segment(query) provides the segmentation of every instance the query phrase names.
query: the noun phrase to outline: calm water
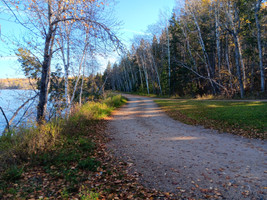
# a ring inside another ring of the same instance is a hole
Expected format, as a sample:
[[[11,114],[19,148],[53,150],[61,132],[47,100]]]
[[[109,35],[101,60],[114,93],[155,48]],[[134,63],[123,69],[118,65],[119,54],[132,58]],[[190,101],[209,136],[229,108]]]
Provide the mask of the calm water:
[[[3,109],[9,121],[13,115],[20,106],[29,98],[34,96],[35,95],[34,91],[28,90],[0,90],[0,105]],[[19,114],[16,117],[12,124],[14,125],[19,121],[21,117],[25,114],[25,116],[23,119],[24,122],[34,120],[36,115],[36,109],[38,98],[34,101],[32,101],[27,104],[24,108],[20,110]],[[0,112],[0,136],[6,125],[6,122],[4,117],[1,111]]]

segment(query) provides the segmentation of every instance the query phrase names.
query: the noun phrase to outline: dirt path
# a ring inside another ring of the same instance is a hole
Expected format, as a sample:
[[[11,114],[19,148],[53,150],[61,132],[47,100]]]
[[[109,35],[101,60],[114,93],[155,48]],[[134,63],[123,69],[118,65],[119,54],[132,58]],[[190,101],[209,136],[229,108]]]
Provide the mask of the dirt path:
[[[258,140],[248,139],[228,134],[218,134],[217,131],[206,129],[200,126],[192,126],[181,123],[170,118],[155,104],[151,98],[140,97],[131,95],[124,95],[129,99],[128,104],[116,112],[109,124],[108,131],[110,132],[112,140],[108,146],[113,150],[115,155],[121,158],[129,164],[131,172],[139,175],[141,181],[145,186],[162,190],[168,192],[172,192],[179,193],[184,196],[196,198],[243,199],[267,199],[267,172],[266,163],[267,147],[266,142]]]

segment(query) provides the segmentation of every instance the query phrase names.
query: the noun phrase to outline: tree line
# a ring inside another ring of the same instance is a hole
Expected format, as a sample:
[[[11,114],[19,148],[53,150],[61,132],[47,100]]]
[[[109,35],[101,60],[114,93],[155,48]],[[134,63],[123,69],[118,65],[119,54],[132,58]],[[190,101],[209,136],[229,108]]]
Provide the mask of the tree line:
[[[5,79],[0,79],[0,89],[22,89],[26,90],[31,89],[31,85],[30,85],[28,80],[25,78],[9,78]],[[33,84],[35,84],[34,81]]]
[[[208,94],[219,95],[223,95],[229,97],[243,97],[251,95],[262,97],[266,94],[266,2],[261,0],[186,0],[182,8],[173,9],[172,15],[167,24],[160,34],[151,34],[153,38],[137,38],[132,45],[130,51],[122,56],[119,62],[113,65],[109,64],[104,74],[107,79],[105,88],[127,92],[143,92],[156,94],[175,95],[183,96],[187,95],[192,96]]]

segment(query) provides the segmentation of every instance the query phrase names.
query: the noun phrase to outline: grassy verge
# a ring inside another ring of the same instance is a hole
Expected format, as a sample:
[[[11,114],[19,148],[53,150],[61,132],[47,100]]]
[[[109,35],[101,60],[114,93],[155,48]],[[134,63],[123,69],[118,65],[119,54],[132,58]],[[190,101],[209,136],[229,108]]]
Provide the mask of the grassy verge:
[[[1,165],[0,180],[0,199],[81,199],[85,200],[102,199],[140,199],[164,197],[170,197],[170,194],[163,194],[156,191],[146,189],[137,182],[137,178],[128,174],[127,168],[127,164],[119,161],[112,156],[107,150],[105,145],[108,140],[105,134],[106,125],[107,121],[105,119],[113,110],[126,102],[119,94],[97,103],[90,102],[75,110],[68,120],[58,120],[37,128],[22,129],[19,133],[7,134],[0,138],[0,161]]]
[[[266,139],[267,125],[267,102],[244,102],[222,101],[211,101],[189,100],[156,100],[163,110],[165,110],[170,117],[188,124],[197,125],[204,125],[205,127],[240,135],[251,138],[255,138]]]

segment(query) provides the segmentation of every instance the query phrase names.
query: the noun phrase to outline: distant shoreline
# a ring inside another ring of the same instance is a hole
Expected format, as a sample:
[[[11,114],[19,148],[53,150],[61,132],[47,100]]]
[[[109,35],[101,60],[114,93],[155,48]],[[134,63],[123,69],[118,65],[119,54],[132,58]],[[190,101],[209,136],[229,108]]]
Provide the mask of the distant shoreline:
[[[13,89],[22,90],[29,90],[33,89],[32,86],[36,85],[36,80],[25,78],[8,78],[4,79],[0,79],[0,87],[1,91],[3,89],[15,90]]]
[[[0,90],[32,90],[34,89],[26,88],[28,89],[22,88],[0,88]]]

